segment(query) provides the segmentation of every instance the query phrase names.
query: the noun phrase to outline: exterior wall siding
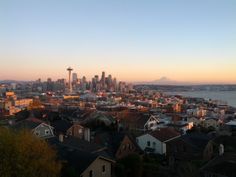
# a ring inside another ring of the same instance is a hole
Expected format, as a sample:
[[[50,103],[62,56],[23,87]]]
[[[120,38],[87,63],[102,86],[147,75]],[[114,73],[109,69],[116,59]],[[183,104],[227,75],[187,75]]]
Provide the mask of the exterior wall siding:
[[[90,177],[90,171],[92,171],[93,176],[91,177],[111,177],[111,175],[112,167],[111,162],[108,161],[100,158],[97,158],[81,175],[83,177]],[[103,166],[105,166],[105,172],[103,172]]]
[[[42,124],[40,125],[39,126],[35,128],[34,133],[36,135],[43,138],[45,137],[45,138],[49,137],[53,137],[54,136],[53,131],[50,127],[51,126],[47,126]],[[45,132],[50,132],[48,134]]]
[[[72,127],[67,130],[67,135],[69,135],[82,139],[84,139],[84,127],[83,127],[79,125],[73,125]]]
[[[167,153],[166,152],[166,145],[167,144],[163,143],[152,136],[148,134],[146,134],[136,138],[137,142],[137,143],[142,150],[145,150],[145,148],[152,148],[154,149],[154,153],[163,154]],[[148,142],[150,142],[150,146],[148,146]]]
[[[126,136],[125,137],[121,143],[116,153],[116,158],[119,159],[124,157],[130,154],[135,153],[137,149],[136,148],[136,147],[130,139]]]

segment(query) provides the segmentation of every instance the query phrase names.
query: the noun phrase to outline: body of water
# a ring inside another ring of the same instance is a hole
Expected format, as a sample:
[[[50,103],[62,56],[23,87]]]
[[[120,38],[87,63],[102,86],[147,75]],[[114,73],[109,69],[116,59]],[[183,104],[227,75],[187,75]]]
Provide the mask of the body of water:
[[[188,91],[184,92],[169,92],[166,94],[176,95],[180,95],[188,97],[196,97],[200,98],[216,100],[220,100],[226,102],[227,102],[227,104],[231,106],[236,107],[236,91]]]

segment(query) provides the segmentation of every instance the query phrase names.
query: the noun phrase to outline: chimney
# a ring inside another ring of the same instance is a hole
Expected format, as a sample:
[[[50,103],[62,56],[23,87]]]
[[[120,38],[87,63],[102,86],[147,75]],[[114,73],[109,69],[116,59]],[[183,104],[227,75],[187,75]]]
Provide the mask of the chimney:
[[[59,142],[63,143],[62,142],[64,141],[64,137],[63,134],[59,134]]]
[[[224,146],[225,145],[221,144],[219,146],[219,156],[222,156],[224,153]]]
[[[90,129],[89,128],[85,128],[84,131],[84,140],[88,141],[89,143],[90,141]]]

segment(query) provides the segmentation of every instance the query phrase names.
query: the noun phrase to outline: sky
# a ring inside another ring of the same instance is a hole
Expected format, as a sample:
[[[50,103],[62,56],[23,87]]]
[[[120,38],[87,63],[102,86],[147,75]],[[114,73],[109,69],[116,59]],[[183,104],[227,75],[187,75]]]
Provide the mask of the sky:
[[[0,79],[33,80],[40,78],[44,80],[49,77],[53,79],[66,78],[67,74],[66,67],[71,66],[79,77],[85,76],[89,78],[104,71],[120,80],[131,82],[142,81],[152,81],[164,77],[177,81],[183,81],[195,83],[236,83],[236,0],[230,0],[0,0]]]

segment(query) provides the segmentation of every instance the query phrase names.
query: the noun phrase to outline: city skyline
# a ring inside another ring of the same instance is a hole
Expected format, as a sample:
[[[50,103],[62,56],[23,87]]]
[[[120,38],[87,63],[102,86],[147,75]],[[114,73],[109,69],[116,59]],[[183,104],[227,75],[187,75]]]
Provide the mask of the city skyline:
[[[39,78],[45,80],[49,77],[53,79],[66,78],[68,74],[65,70],[66,66],[71,66],[81,79],[83,75],[90,79],[103,71],[117,77],[120,81],[133,82],[150,82],[166,77],[174,81],[195,84],[209,83],[236,84],[236,42],[236,1],[232,0],[224,1],[217,0],[197,1],[154,1],[150,0],[146,2],[138,1],[111,1],[103,0],[99,2],[93,1],[73,1],[69,2],[61,1],[22,1],[11,0],[0,2],[0,63],[0,80],[10,79],[15,80],[35,80]]]

